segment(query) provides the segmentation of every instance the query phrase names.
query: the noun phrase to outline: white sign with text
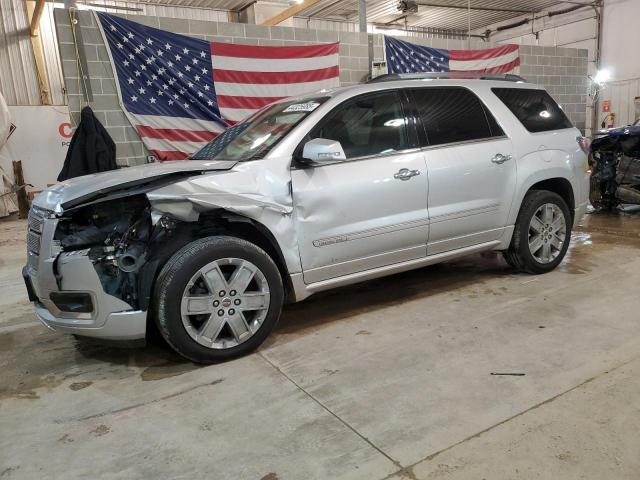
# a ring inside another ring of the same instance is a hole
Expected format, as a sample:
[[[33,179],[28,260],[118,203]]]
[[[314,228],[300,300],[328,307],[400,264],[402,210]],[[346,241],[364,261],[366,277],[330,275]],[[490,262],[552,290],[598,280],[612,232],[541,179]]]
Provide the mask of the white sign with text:
[[[17,126],[0,152],[0,164],[6,173],[12,178],[13,174],[12,160],[21,160],[26,183],[34,186],[28,187],[28,191],[41,191],[49,184],[56,183],[56,179],[63,165],[64,161],[73,132],[67,106],[9,106],[10,122]]]

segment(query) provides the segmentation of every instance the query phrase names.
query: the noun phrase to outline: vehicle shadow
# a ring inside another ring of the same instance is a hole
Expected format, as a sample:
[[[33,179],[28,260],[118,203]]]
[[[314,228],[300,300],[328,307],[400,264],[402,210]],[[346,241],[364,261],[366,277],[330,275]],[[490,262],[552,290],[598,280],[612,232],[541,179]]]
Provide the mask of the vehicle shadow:
[[[453,292],[474,284],[481,288],[484,280],[498,275],[514,273],[499,253],[487,252],[466,257],[461,259],[434,265],[316,294],[301,302],[285,306],[281,319],[274,332],[272,340],[267,339],[267,346],[277,340],[278,334],[304,333],[308,329],[363,313],[417,299],[424,299],[443,292]]]
[[[309,330],[348,318],[354,315],[419,298],[426,298],[441,292],[454,291],[475,283],[480,287],[485,279],[512,272],[500,255],[492,252],[470,256],[456,261],[448,262],[317,294],[302,302],[285,306],[280,321],[262,348],[272,345],[284,334],[290,339],[294,336],[306,334]],[[75,339],[77,362],[101,362],[144,369],[141,375],[143,380],[156,380],[185,373],[200,367],[176,354],[153,327],[149,333],[146,348],[125,348],[121,345],[108,345],[102,341],[80,338]]]
[[[49,332],[40,325],[0,336],[0,360],[4,358],[13,365],[21,365],[20,369],[10,369],[7,373],[7,389],[0,388],[0,396],[29,396],[41,386],[52,387],[69,379],[81,378],[82,381],[69,380],[77,388],[81,388],[88,382],[109,379],[138,378],[143,381],[153,381],[184,374],[204,367],[181,357],[170,348],[155,329],[150,329],[146,346],[142,348],[124,348],[98,341]],[[503,276],[518,276],[497,252],[486,252],[455,260],[317,294],[299,303],[286,305],[279,323],[263,345],[263,349],[286,343],[356,315],[444,293],[451,294],[452,301],[462,301],[484,295],[505,295],[504,291],[489,284],[490,280]],[[639,242],[637,238],[597,233],[592,234],[578,231],[574,234],[570,252],[559,269],[568,273],[583,273],[591,268],[591,256],[597,243],[602,249],[611,248],[611,241]],[[601,221],[594,216],[584,228],[597,230],[612,228],[607,222],[616,221],[603,216]]]

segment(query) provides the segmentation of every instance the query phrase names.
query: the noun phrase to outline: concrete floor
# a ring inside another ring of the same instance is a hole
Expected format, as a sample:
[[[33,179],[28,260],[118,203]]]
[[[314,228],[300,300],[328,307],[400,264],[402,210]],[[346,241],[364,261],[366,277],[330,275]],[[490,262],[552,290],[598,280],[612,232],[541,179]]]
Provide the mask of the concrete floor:
[[[570,253],[559,270],[544,276],[514,275],[497,255],[482,255],[322,294],[286,308],[277,330],[255,355],[205,368],[182,360],[161,344],[130,350],[95,345],[49,331],[35,322],[18,272],[24,260],[24,222],[13,219],[0,221],[0,479],[140,478],[285,479],[598,479],[636,479],[640,477],[640,300],[640,212],[626,215],[590,215],[573,237]]]

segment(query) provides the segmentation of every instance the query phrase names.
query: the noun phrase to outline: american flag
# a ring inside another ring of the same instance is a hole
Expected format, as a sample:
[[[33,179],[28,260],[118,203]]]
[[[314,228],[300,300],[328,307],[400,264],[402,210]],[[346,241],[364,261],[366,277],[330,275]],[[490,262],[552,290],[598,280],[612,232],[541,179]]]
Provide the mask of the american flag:
[[[300,46],[259,46],[210,42],[150,27],[113,15],[97,13],[116,78],[121,105],[149,152],[160,160],[185,159],[225,130],[262,107],[279,99],[339,85],[338,43]]]
[[[496,74],[509,73],[520,65],[518,45],[507,45],[495,48],[475,50],[451,50],[427,47],[385,36],[385,51],[388,73],[451,72],[483,73]]]

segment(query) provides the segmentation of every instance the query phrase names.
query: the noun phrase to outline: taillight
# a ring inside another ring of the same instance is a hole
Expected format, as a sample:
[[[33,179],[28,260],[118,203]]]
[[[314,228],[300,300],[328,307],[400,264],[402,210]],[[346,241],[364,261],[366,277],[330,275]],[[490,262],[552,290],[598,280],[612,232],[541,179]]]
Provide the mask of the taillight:
[[[577,142],[580,147],[585,154],[588,155],[590,151],[590,142],[588,138],[580,136],[579,136],[575,138]]]
[[[584,164],[585,173],[591,174],[591,170],[589,162],[590,148],[590,141],[587,137],[577,136],[576,140],[579,146],[586,156],[585,159],[585,166]]]

